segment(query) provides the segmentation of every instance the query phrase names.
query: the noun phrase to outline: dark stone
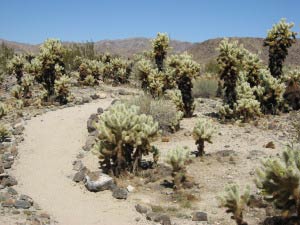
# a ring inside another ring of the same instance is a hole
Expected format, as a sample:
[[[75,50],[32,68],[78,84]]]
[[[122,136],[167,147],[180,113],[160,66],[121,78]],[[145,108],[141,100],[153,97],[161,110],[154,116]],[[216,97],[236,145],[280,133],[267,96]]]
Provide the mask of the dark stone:
[[[94,131],[96,130],[95,123],[98,122],[99,118],[98,120],[98,115],[96,114],[92,114],[89,118],[87,122],[87,128],[89,133]]]
[[[14,207],[18,209],[29,209],[31,206],[30,202],[23,200],[19,200],[15,201]]]
[[[98,94],[94,94],[89,96],[94,100],[99,99],[100,96]]]
[[[194,212],[192,215],[192,221],[206,221],[208,220],[207,215],[207,213],[203,212]]]
[[[113,191],[112,196],[117,199],[127,199],[128,192],[127,189],[123,188],[115,188]]]
[[[14,188],[10,187],[8,187],[7,192],[12,195],[17,195],[18,193]]]
[[[81,160],[77,160],[73,162],[73,170],[78,171],[80,171],[84,166]]]
[[[289,218],[285,218],[280,216],[273,216],[275,217],[270,217],[265,219],[263,223],[263,225],[300,225],[300,217],[293,216]]]
[[[18,183],[15,178],[14,178],[10,176],[3,178],[1,183],[4,187],[8,187],[13,186],[18,184]]]
[[[148,208],[145,206],[138,204],[135,206],[136,211],[142,214],[146,214],[148,212]]]
[[[79,182],[84,181],[85,175],[87,171],[86,167],[83,168],[78,172],[74,175],[73,180],[75,182]]]
[[[99,114],[99,115],[103,113],[104,112],[103,108],[99,107],[97,110],[97,114]]]
[[[147,212],[146,219],[151,221],[158,222],[164,225],[171,225],[171,222],[170,217],[164,214],[152,212],[148,213]]]
[[[29,202],[32,206],[34,202],[32,198],[26,195],[22,194],[19,199],[22,200]]]
[[[3,164],[4,169],[10,169],[13,163],[12,161],[5,161]]]
[[[275,145],[274,142],[271,141],[269,142],[263,147],[268,148],[275,149]]]

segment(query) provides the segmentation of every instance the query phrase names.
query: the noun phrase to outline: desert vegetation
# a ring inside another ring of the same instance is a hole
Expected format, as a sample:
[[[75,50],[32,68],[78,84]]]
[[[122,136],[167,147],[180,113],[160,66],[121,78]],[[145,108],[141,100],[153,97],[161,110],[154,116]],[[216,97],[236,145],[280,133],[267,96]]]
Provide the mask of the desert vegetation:
[[[113,198],[125,200],[132,195],[136,210],[154,223],[171,224],[171,219],[183,224],[192,224],[191,221],[206,221],[210,224],[232,224],[233,220],[239,225],[264,224],[300,224],[300,171],[299,139],[300,71],[297,67],[285,67],[285,61],[292,46],[297,40],[292,24],[282,19],[268,31],[263,44],[269,51],[268,62],[262,60],[260,55],[249,50],[237,41],[224,38],[216,50],[218,56],[204,64],[199,64],[189,52],[172,52],[170,37],[165,33],[159,33],[149,43],[150,48],[131,57],[96,51],[93,42],[66,44],[57,39],[48,39],[40,45],[38,53],[15,53],[3,43],[0,47],[1,96],[0,101],[0,178],[1,190],[12,186],[8,173],[15,157],[13,148],[22,144],[26,121],[44,122],[40,117],[72,112],[80,125],[87,120],[88,137],[84,137],[81,131],[79,140],[86,142],[73,164],[76,172],[71,179],[93,192],[111,189]],[[73,130],[64,130],[63,134],[76,132],[75,120],[64,117],[61,122],[68,121]],[[139,205],[138,198],[150,199],[144,206]],[[75,114],[86,116],[84,109],[88,109],[90,118],[81,118]],[[8,203],[0,198],[1,208]],[[9,208],[17,207],[14,201],[20,201],[11,197],[14,202]],[[49,138],[55,152],[55,140]],[[255,147],[260,146],[260,150],[252,149],[251,141]],[[31,204],[27,209],[34,206],[29,200],[20,199]],[[99,160],[98,164],[88,158]],[[98,168],[94,172],[89,167]],[[228,176],[228,171],[236,171]],[[205,209],[211,210],[208,216]],[[260,143],[261,139],[269,143]],[[94,108],[97,103],[97,114]],[[53,118],[53,123],[59,123]]]

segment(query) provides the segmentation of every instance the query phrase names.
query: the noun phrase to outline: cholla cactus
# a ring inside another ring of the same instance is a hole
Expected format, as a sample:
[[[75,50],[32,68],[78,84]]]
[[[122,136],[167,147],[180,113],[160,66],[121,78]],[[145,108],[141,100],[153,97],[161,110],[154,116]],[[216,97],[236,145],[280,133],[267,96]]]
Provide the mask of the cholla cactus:
[[[272,202],[276,208],[286,211],[288,211],[292,216],[293,210],[296,210],[297,215],[300,216],[300,153],[299,149],[293,149],[289,148],[283,152],[281,158],[270,158],[262,162],[262,168],[257,170],[257,178],[256,183],[258,188],[262,190],[266,200]]]
[[[8,109],[7,105],[1,102],[0,103],[0,119],[6,115],[7,115],[8,111]]]
[[[288,54],[288,48],[290,48],[296,41],[296,37],[297,33],[290,30],[293,28],[294,24],[292,23],[287,23],[285,19],[281,19],[277,24],[273,25],[272,29],[268,31],[267,37],[264,41],[264,46],[270,47],[269,48],[269,66],[272,76],[276,78],[280,78],[282,75],[282,71],[283,63],[286,58]]]
[[[161,72],[157,69],[152,69],[149,75],[148,76],[148,82],[149,86],[148,89],[153,98],[156,98],[162,96],[163,92],[164,82],[164,76],[163,72]]]
[[[34,59],[32,61],[32,66],[37,72],[37,80],[41,82],[48,93],[48,97],[52,96],[55,92],[54,88],[55,80],[64,73],[64,68],[63,57],[64,49],[60,41],[56,39],[47,39],[41,46],[39,55]]]
[[[23,96],[25,98],[30,98],[32,95],[31,88],[33,85],[34,81],[34,77],[28,74],[27,74],[23,76],[22,80]]]
[[[233,215],[231,218],[235,220],[237,225],[248,225],[248,223],[243,220],[243,212],[245,208],[249,203],[250,197],[250,189],[248,185],[242,195],[240,192],[238,185],[234,184],[229,186],[225,187],[226,194],[225,194],[219,198],[222,207],[223,207],[227,208],[226,212],[228,213],[232,213]]]
[[[185,165],[189,158],[189,156],[190,152],[188,148],[178,147],[174,148],[176,149],[169,150],[168,154],[167,152],[166,162],[170,165],[171,165],[173,171],[172,174],[174,181],[174,189],[180,189],[181,187],[182,182],[186,179],[186,170]]]
[[[22,79],[24,71],[24,68],[27,62],[26,63],[26,59],[24,55],[15,55],[8,63],[7,68],[9,73],[16,75],[17,81],[17,82],[20,86],[22,82],[21,78]]]
[[[127,61],[121,58],[112,58],[114,59],[110,60],[111,70],[111,75],[113,79],[115,84],[119,84],[119,83],[123,84],[128,82],[129,77],[131,69],[130,68],[130,63]]]
[[[94,85],[99,80],[101,75],[103,75],[104,71],[104,64],[101,62],[96,60],[82,59],[82,61],[78,68],[79,76],[79,81],[86,85]],[[93,79],[91,78],[92,76],[93,78]],[[93,81],[93,82],[90,81],[94,80]]]
[[[94,86],[96,84],[96,80],[95,79],[92,75],[87,75],[89,76],[86,76],[83,82],[84,85],[89,86]]]
[[[98,140],[94,147],[100,154],[101,164],[102,168],[108,172],[112,171],[116,177],[127,171],[132,172],[137,172],[139,168],[142,159],[142,155],[147,155],[149,152],[156,153],[152,155],[157,160],[157,152],[150,144],[151,140],[158,134],[158,123],[153,121],[153,118],[144,114],[139,115],[139,108],[135,106],[128,107],[124,104],[118,103],[108,108],[110,109],[99,116],[99,121],[96,125],[99,133]]]
[[[1,124],[0,125],[0,143],[4,142],[5,141],[9,138],[11,137],[11,133],[10,132],[6,127],[5,125]]]
[[[292,109],[297,110],[299,110],[300,108],[300,71],[299,69],[296,69],[289,71],[283,78],[286,84],[286,89],[284,95],[284,97],[286,101]]]
[[[141,88],[145,91],[149,90],[148,89],[149,85],[148,77],[152,70],[153,70],[152,65],[150,60],[147,60],[142,58],[142,59],[137,62],[136,67],[137,73],[137,77],[141,82]]]
[[[215,129],[213,125],[212,126],[212,121],[208,120],[204,118],[199,118],[193,130],[193,136],[196,142],[196,145],[198,145],[198,154],[197,152],[196,156],[203,156],[204,154],[204,143],[205,141],[211,143],[212,143],[211,139],[213,134],[215,131]]]
[[[165,33],[158,33],[156,38],[153,40],[152,41],[153,52],[155,60],[155,62],[159,71],[163,71],[164,64],[164,60],[165,60],[167,53],[168,48],[169,50],[169,43],[170,41],[168,35]]]
[[[192,81],[198,74],[199,76],[200,69],[200,65],[194,61],[193,61],[191,56],[186,53],[182,53],[184,54],[170,56],[168,59],[167,64],[170,69],[170,70],[175,78],[178,88],[181,92],[182,98],[182,100],[184,104],[184,116],[186,117],[190,117],[193,115],[194,107],[195,109],[194,100],[192,94],[192,90],[193,86]]]
[[[23,94],[23,90],[22,86],[18,85],[14,85],[11,90],[11,93],[13,97],[17,99],[21,99]]]
[[[178,111],[184,112],[184,104],[182,99],[182,95],[180,91],[181,90],[175,89],[171,90],[167,90],[166,93],[167,98],[168,98],[175,104]]]
[[[55,91],[57,98],[61,104],[66,104],[68,100],[67,101],[70,91],[70,78],[68,76],[64,75],[59,78],[59,79],[55,81]]]

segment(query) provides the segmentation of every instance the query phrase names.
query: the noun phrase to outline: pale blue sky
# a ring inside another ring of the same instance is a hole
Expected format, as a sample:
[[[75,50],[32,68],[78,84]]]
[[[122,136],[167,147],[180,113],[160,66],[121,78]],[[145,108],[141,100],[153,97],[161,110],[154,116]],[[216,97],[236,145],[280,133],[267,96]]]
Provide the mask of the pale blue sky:
[[[167,32],[174,39],[195,42],[203,41],[211,38],[236,36],[243,37],[264,37],[269,28],[283,17],[295,23],[294,31],[300,31],[300,0],[294,0],[72,0],[1,0],[0,23],[0,38],[27,43],[39,43],[50,36],[66,41],[96,41],[106,39],[117,39],[133,37],[154,37],[157,32]]]

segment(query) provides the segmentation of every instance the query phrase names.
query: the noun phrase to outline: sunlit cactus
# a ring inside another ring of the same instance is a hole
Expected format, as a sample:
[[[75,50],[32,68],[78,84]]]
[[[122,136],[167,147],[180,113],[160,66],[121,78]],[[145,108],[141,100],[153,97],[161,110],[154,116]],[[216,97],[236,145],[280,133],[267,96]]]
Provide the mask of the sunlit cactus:
[[[241,194],[239,186],[235,184],[231,185],[230,185],[225,188],[225,193],[223,196],[219,197],[220,203],[221,206],[227,208],[226,212],[228,213],[232,213],[233,214],[231,218],[235,220],[237,225],[248,225],[248,223],[244,221],[243,216],[243,212],[248,204],[249,204],[250,196],[250,189],[248,186]]]
[[[131,172],[135,173],[139,170],[141,161],[143,155],[148,155],[151,151],[155,160],[157,160],[157,149],[150,145],[151,140],[157,136],[158,132],[158,123],[153,121],[153,118],[144,114],[139,115],[139,108],[135,106],[127,106],[124,104],[118,103],[112,106],[99,117],[99,121],[96,125],[99,133],[98,141],[93,148],[100,153],[101,165],[105,172],[112,172],[116,177],[127,172]]]
[[[86,76],[82,83],[87,86],[94,86],[96,84],[96,80],[95,79],[92,75],[87,75],[89,76]]]
[[[148,76],[152,71],[153,70],[152,65],[150,60],[144,59],[143,58],[137,62],[136,67],[137,72],[137,77],[141,82],[141,88],[145,91],[147,91],[149,86]]]
[[[300,153],[299,149],[294,149],[288,148],[283,152],[281,157],[271,158],[267,159],[262,162],[262,168],[257,170],[257,176],[256,183],[258,188],[262,190],[262,194],[265,195],[266,200],[273,203],[275,207],[282,210],[288,212],[291,216],[294,212],[300,217]]]
[[[194,61],[193,61],[191,56],[186,53],[182,53],[184,54],[170,56],[167,61],[167,64],[170,69],[169,71],[170,71],[175,79],[178,88],[181,92],[182,98],[184,105],[184,116],[187,117],[191,117],[193,114],[195,106],[194,103],[194,99],[192,95],[192,90],[193,86],[192,81],[195,77],[199,75],[200,69],[200,65]]]
[[[156,38],[152,40],[152,45],[155,61],[156,64],[159,71],[163,71],[164,65],[164,61],[166,57],[167,53],[167,51],[169,48],[169,43],[170,41],[168,35],[165,33],[158,33]]]
[[[111,70],[111,75],[113,80],[115,84],[123,84],[128,82],[129,76],[131,71],[129,63],[129,61],[127,61],[121,58],[114,58],[110,60]]]
[[[80,64],[78,69],[79,75],[79,82],[84,84],[85,85],[91,85],[91,86],[97,83],[97,82],[103,74],[105,65],[101,62],[96,60],[82,59],[81,64]],[[93,78],[93,79],[91,78],[92,76]],[[94,80],[93,81],[93,82],[90,81]]]
[[[197,122],[193,130],[193,136],[196,142],[197,147],[198,149],[198,153],[197,151],[196,156],[203,156],[205,152],[204,151],[204,142],[207,142],[212,143],[211,139],[213,134],[214,134],[215,130],[214,126],[212,125],[212,121],[209,120],[204,118],[198,118]]]
[[[8,106],[4,103],[0,102],[0,119],[6,115],[7,115],[8,111]]]
[[[148,83],[149,85],[148,90],[150,94],[151,94],[153,98],[156,98],[162,96],[163,92],[164,82],[164,76],[163,72],[162,72],[157,69],[152,69],[149,75],[148,76]]]
[[[182,185],[182,184],[186,179],[186,168],[185,164],[186,164],[189,158],[190,152],[188,148],[178,147],[175,148],[170,150],[169,150],[166,157],[166,161],[172,168],[172,173],[173,179],[174,189],[180,189]]]
[[[168,98],[175,104],[178,111],[184,112],[184,104],[182,99],[182,95],[180,91],[181,90],[175,89],[171,89],[173,90],[167,90],[166,93],[167,98]]]
[[[276,78],[280,78],[281,77],[283,72],[282,73],[283,64],[288,54],[288,50],[296,41],[296,37],[297,33],[291,30],[295,24],[291,23],[287,23],[285,19],[281,19],[277,24],[273,25],[272,29],[268,31],[267,37],[265,38],[264,42],[264,46],[270,47],[269,48],[269,66],[272,76]]]
[[[21,85],[22,79],[24,73],[24,69],[27,62],[25,56],[20,54],[21,55],[16,55],[9,61],[8,62],[7,67],[8,71],[10,74],[14,74],[16,76],[17,82],[20,86]]]
[[[22,77],[22,83],[21,83],[23,90],[23,96],[24,98],[28,98],[32,97],[32,93],[31,89],[34,83],[34,77],[32,75],[26,74]]]
[[[5,125],[0,123],[0,143],[4,142],[5,141],[11,137],[11,133],[7,128]]]
[[[70,78],[68,76],[64,75],[55,81],[55,91],[58,101],[62,104],[66,104],[68,101],[68,97],[70,93]]]
[[[11,94],[14,98],[19,99],[21,99],[23,96],[23,89],[21,85],[14,85],[11,90]]]
[[[300,108],[300,71],[299,69],[295,69],[288,72],[288,73],[284,75],[283,79],[286,84],[286,89],[284,95],[284,97],[286,101],[292,109],[297,110],[299,110]]]

